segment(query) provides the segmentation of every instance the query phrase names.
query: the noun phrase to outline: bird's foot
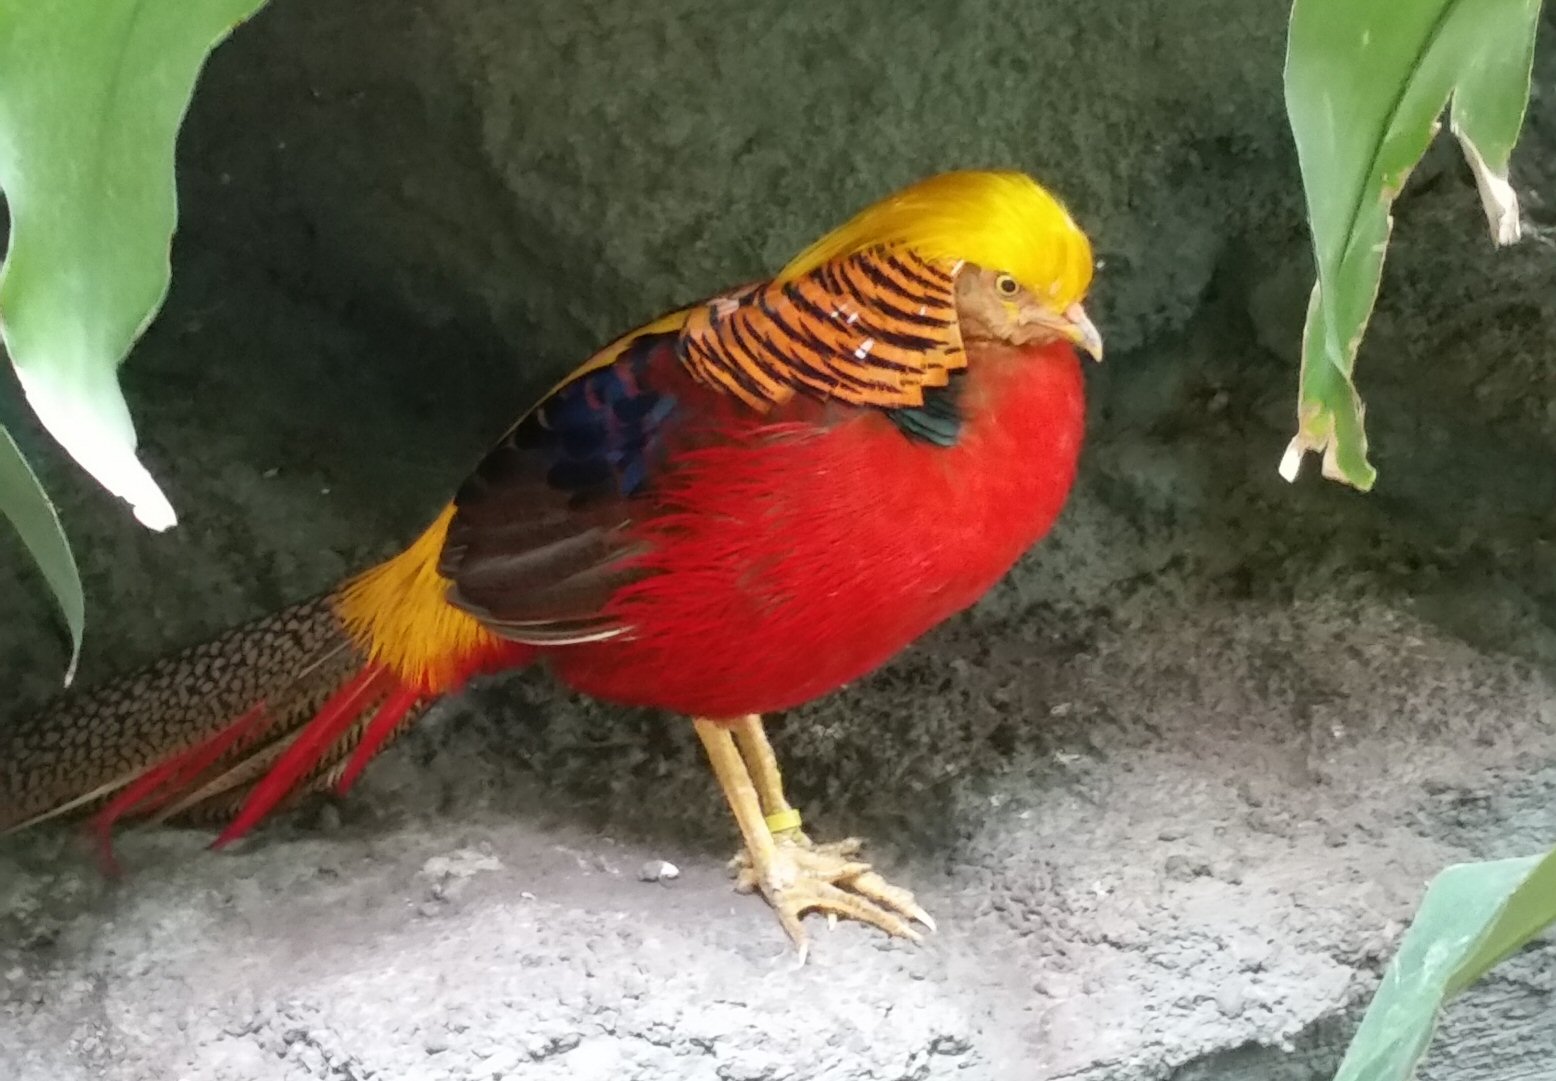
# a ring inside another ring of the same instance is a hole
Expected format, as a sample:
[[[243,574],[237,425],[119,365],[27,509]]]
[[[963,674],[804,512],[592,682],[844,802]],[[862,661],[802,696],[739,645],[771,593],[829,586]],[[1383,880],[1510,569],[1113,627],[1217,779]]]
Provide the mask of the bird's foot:
[[[875,926],[890,935],[919,942],[923,936],[911,925],[915,921],[933,932],[935,923],[907,889],[892,885],[865,863],[856,858],[863,844],[857,837],[823,844],[812,843],[804,834],[796,830],[774,836],[775,856],[768,866],[759,868],[747,850],[731,860],[739,892],[761,892],[776,913],[784,929],[796,946],[802,965],[808,953],[808,937],[802,926],[802,915],[813,910],[826,914],[830,926],[840,917]]]

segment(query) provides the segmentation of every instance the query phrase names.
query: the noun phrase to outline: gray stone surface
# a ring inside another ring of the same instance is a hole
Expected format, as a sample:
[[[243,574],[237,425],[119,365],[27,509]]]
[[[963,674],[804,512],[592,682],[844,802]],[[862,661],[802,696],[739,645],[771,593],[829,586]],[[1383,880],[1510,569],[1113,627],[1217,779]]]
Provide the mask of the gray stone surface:
[[[1092,433],[1075,499],[1053,537],[984,602],[877,675],[774,725],[794,793],[822,834],[866,833],[884,870],[918,890],[943,927],[919,950],[840,926],[796,973],[761,902],[731,894],[721,866],[735,836],[684,721],[579,701],[534,672],[484,684],[440,709],[378,763],[346,802],[302,810],[229,854],[206,854],[198,831],[141,831],[122,843],[129,876],[108,884],[70,827],[0,841],[0,1062],[8,1079],[318,1078],[1067,1079],[1132,1081],[1326,1078],[1428,876],[1447,862],[1528,853],[1556,839],[1556,739],[1553,733],[1556,275],[1545,204],[1556,170],[1551,60],[1543,65],[1518,173],[1537,236],[1511,253],[1492,253],[1463,167],[1440,154],[1412,182],[1362,373],[1382,484],[1370,497],[1273,474],[1292,416],[1293,356],[1309,268],[1279,90],[1283,4],[930,3],[759,6],[696,2],[310,4],[279,0],[214,58],[183,145],[183,220],[172,300],[126,371],[150,458],[185,514],[178,532],[147,537],[37,441],[83,557],[93,610],[84,680],[108,674],[325,585],[408,537],[506,420],[594,343],[675,301],[763,271],[858,202],[940,166],[1014,162],[1065,193],[1107,262],[1095,293],[1111,359],[1091,375]],[[1425,1076],[1435,1081],[1556,1078],[1552,951],[1535,949],[1453,1006]],[[0,570],[0,657],[18,713],[44,698],[63,661],[43,592],[10,549]],[[638,868],[662,858],[683,870],[673,882],[640,882]]]

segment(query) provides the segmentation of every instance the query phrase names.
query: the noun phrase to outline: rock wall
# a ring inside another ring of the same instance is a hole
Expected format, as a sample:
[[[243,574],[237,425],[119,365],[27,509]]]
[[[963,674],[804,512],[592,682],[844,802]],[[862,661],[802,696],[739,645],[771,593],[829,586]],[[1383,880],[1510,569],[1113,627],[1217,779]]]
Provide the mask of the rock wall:
[[[863,202],[914,176],[953,165],[1021,165],[1064,193],[1104,260],[1092,303],[1110,360],[1091,374],[1091,435],[1076,496],[1055,534],[985,601],[877,675],[774,726],[792,788],[821,833],[864,832],[883,867],[918,890],[943,929],[917,951],[842,926],[794,973],[761,902],[730,894],[721,863],[736,839],[684,721],[582,702],[532,673],[483,685],[444,707],[378,763],[347,802],[301,811],[228,856],[204,853],[198,831],[142,831],[123,842],[128,878],[105,883],[70,828],[0,841],[0,1059],[18,1079],[279,1078],[1141,1079],[1327,1078],[1426,879],[1446,862],[1534,852],[1556,838],[1553,738],[1556,260],[1546,235],[1556,166],[1556,62],[1544,53],[1516,175],[1534,235],[1512,252],[1493,252],[1465,169],[1436,152],[1407,191],[1361,375],[1382,482],[1370,496],[1273,472],[1292,423],[1297,335],[1309,280],[1299,190],[1279,97],[1284,4],[876,1],[849,5],[449,0],[358,5],[277,0],[213,57],[181,146],[182,219],[170,302],[125,370],[149,458],[184,514],[179,531],[148,537],[22,426],[61,499],[88,578],[88,681],[325,586],[408,538],[511,416],[596,343],[681,299],[760,274]],[[1552,952],[1536,948],[1453,1006],[1425,1078],[1552,1077]],[[48,695],[64,660],[42,589],[10,547],[0,574],[0,657],[18,714]],[[674,883],[639,883],[637,867],[663,857],[684,869]]]

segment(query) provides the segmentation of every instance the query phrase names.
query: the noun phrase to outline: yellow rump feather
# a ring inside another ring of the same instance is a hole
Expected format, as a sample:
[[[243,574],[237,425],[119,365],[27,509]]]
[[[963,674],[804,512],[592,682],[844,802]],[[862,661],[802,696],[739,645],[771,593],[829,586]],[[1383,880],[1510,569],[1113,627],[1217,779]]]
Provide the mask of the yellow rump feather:
[[[434,694],[446,689],[464,673],[463,668],[472,656],[496,645],[500,641],[475,619],[446,601],[449,582],[436,572],[454,507],[446,506],[437,518],[405,551],[349,581],[335,597],[335,609],[346,629],[371,662],[386,666],[404,683]]]

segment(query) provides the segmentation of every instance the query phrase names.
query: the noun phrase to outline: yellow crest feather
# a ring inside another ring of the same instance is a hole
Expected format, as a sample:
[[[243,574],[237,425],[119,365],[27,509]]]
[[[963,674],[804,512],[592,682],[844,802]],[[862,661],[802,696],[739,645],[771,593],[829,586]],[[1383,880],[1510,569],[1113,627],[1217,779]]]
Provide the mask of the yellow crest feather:
[[[928,260],[959,260],[1012,275],[1035,296],[1048,299],[1060,312],[1083,298],[1093,275],[1093,256],[1089,241],[1060,202],[1026,174],[1010,171],[960,171],[931,176],[878,201],[806,249],[779,273],[778,281],[794,280],[831,260],[876,246],[903,245]]]

